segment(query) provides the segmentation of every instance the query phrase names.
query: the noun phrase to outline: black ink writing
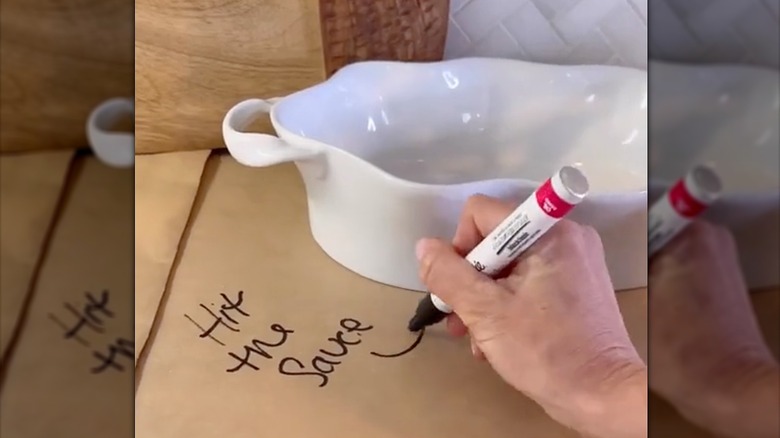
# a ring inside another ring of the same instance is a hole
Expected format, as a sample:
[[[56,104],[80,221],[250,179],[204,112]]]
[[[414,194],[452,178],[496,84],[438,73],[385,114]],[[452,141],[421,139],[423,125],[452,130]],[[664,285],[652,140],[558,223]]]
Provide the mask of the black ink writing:
[[[419,333],[412,344],[408,347],[402,351],[398,353],[388,354],[382,354],[371,351],[370,354],[378,357],[389,358],[396,358],[407,354],[414,350],[418,346],[422,340],[426,329],[422,329]]]
[[[327,339],[327,341],[332,343],[339,347],[339,351],[335,353],[325,349],[319,349],[318,352],[322,354],[314,356],[311,361],[311,366],[315,371],[307,371],[303,363],[295,357],[286,357],[280,361],[278,369],[281,374],[288,375],[316,376],[320,377],[319,387],[323,387],[327,385],[329,381],[328,375],[332,373],[336,370],[336,366],[343,362],[333,359],[346,356],[349,352],[349,347],[360,344],[363,341],[359,337],[365,332],[374,329],[371,325],[364,325],[359,321],[353,318],[344,318],[338,323],[343,330],[338,330],[335,336]],[[297,371],[292,371],[285,365],[289,363],[293,363],[297,365]],[[350,339],[345,337],[349,334],[354,334],[357,338]]]
[[[93,352],[93,356],[101,362],[91,369],[92,373],[101,373],[110,367],[118,371],[124,371],[125,367],[118,363],[117,360],[119,355],[124,356],[127,358],[134,358],[134,342],[123,338],[117,338],[115,342],[108,346],[108,353],[106,354],[97,351]]]
[[[339,361],[334,361],[332,362],[321,356],[315,356],[312,360],[312,366],[320,372],[323,373],[328,374],[335,371],[335,366],[342,363]],[[324,370],[323,367],[327,367]]]
[[[121,337],[117,338],[102,352],[91,348],[90,343],[85,338],[84,330],[89,330],[98,337],[106,332],[106,324],[108,319],[114,318],[115,314],[109,307],[110,292],[104,289],[97,295],[88,291],[84,293],[85,300],[76,306],[70,302],[66,302],[62,305],[74,318],[75,323],[67,324],[53,313],[49,313],[48,317],[63,330],[64,338],[75,340],[85,347],[92,349],[92,356],[99,362],[89,370],[94,374],[100,374],[109,368],[123,373],[127,367],[120,362],[121,358],[134,358],[134,345],[132,341]]]
[[[340,326],[349,332],[358,332],[369,331],[375,327],[369,325],[364,327],[363,327],[361,322],[355,319],[351,318],[345,318],[340,321]]]
[[[251,345],[245,345],[242,347],[243,351],[243,356],[230,352],[227,354],[238,362],[235,366],[227,369],[226,371],[231,373],[237,371],[246,366],[256,371],[260,369],[257,365],[253,364],[250,360],[253,355],[258,355],[267,359],[271,359],[274,357],[264,348],[273,348],[281,346],[287,341],[289,335],[295,332],[285,328],[279,324],[272,324],[270,327],[272,331],[282,334],[278,341],[273,343],[263,341],[255,338],[251,340]]]
[[[56,316],[50,313],[49,318],[64,330],[64,338],[69,339],[74,338],[83,345],[87,346],[90,344],[79,335],[83,328],[88,328],[97,333],[104,333],[105,318],[113,318],[114,314],[108,307],[109,295],[108,290],[103,290],[97,298],[90,292],[85,292],[86,301],[79,310],[70,303],[64,303],[64,307],[76,318],[75,324],[69,326],[64,323]]]
[[[231,300],[225,293],[219,293],[224,302],[219,307],[218,313],[216,313],[206,305],[200,302],[199,306],[207,312],[213,319],[211,325],[205,328],[196,322],[193,318],[186,314],[184,316],[188,319],[201,330],[199,338],[209,338],[223,346],[226,346],[223,342],[216,338],[213,334],[216,329],[221,326],[233,332],[240,332],[239,321],[235,318],[239,315],[246,317],[251,315],[240,307],[244,301],[243,297],[244,291],[238,291],[236,301]],[[235,311],[238,315],[230,314]],[[212,303],[212,306],[216,305]]]
[[[360,344],[361,340],[358,340],[351,342],[343,338],[345,334],[339,330],[335,337],[329,338],[326,340],[336,344],[336,346],[340,347],[340,352],[336,353],[324,349],[320,349],[319,352],[329,355],[333,357],[340,357],[346,355],[348,352],[348,346]]]
[[[292,376],[306,376],[315,377],[319,388],[327,386],[335,372],[354,348],[362,343],[364,334],[374,329],[372,325],[366,324],[354,318],[342,318],[338,324],[338,328],[333,336],[326,338],[326,345],[318,349],[310,360],[301,360],[297,357],[287,356],[280,359],[277,365],[277,370],[281,375]],[[227,352],[227,356],[231,359],[231,366],[225,369],[227,373],[235,373],[243,369],[260,371],[264,362],[276,358],[276,350],[284,345],[295,331],[278,323],[270,324],[270,330],[279,335],[272,340],[253,338],[239,349]],[[225,348],[225,343],[213,335],[219,326],[234,332],[239,332],[239,317],[250,317],[249,313],[241,307],[244,302],[243,291],[238,291],[235,301],[223,293],[219,295],[224,301],[216,311],[211,309],[217,305],[211,302],[211,308],[201,303],[199,307],[207,311],[213,321],[207,326],[202,325],[187,314],[183,315],[200,330],[199,338],[209,338]],[[422,340],[425,332],[423,329],[416,337],[413,343],[400,352],[388,354],[369,351],[371,355],[383,358],[396,358],[407,354],[416,349]],[[114,366],[109,360],[102,367]]]
[[[197,327],[201,330],[201,334],[207,332],[207,330],[193,319],[193,318],[186,314],[184,314],[185,317]],[[208,337],[219,344],[223,346],[225,346],[225,344],[221,341],[213,336],[209,333],[208,332]],[[203,336],[198,336],[201,337]]]
[[[284,375],[295,376],[316,376],[320,378],[320,382],[318,386],[323,387],[327,385],[329,379],[324,373],[318,372],[313,372],[299,371],[305,369],[305,366],[298,359],[290,357],[284,357],[279,363],[278,369],[279,373]],[[298,366],[298,371],[290,370],[287,366],[288,363],[293,363]]]

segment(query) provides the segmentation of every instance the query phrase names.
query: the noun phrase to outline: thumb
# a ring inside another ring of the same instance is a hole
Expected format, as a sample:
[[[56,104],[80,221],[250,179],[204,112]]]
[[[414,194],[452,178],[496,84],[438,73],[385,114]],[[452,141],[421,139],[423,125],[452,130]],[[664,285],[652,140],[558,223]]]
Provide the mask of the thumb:
[[[490,278],[480,273],[449,244],[437,239],[422,239],[417,243],[416,252],[420,262],[419,273],[421,281],[425,284],[429,291],[443,300],[460,316],[466,326],[469,326],[478,320],[489,315],[506,296],[499,285]]]

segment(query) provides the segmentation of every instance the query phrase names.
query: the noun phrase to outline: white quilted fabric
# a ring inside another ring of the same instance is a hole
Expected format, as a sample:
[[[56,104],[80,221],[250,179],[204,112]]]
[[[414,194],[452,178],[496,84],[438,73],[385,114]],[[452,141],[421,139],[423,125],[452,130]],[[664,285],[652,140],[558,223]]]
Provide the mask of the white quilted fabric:
[[[486,56],[521,59],[530,61],[563,64],[613,64],[641,68],[647,68],[647,0],[451,0],[450,19],[445,54],[445,59],[469,56]]]

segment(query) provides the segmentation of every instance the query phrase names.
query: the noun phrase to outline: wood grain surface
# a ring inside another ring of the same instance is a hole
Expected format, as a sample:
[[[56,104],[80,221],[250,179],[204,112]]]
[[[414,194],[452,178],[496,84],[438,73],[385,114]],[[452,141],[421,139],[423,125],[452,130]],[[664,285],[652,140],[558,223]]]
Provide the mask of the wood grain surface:
[[[224,115],[234,104],[251,97],[267,98],[287,95],[325,80],[328,74],[349,63],[362,60],[389,60],[422,61],[439,60],[443,56],[449,0],[396,1],[392,0],[199,0],[189,1],[137,0],[136,5],[136,153],[150,153],[186,150],[222,148],[221,122]],[[274,133],[267,119],[257,127],[257,131]]]
[[[363,60],[431,61],[441,60],[443,56],[447,31],[449,8],[449,0],[424,0],[410,1],[388,0],[320,0],[320,9],[323,49],[327,76],[331,75],[340,68],[352,62]]]
[[[1,0],[0,5],[0,118],[2,122],[0,133],[0,152],[29,150],[82,148],[86,146],[85,124],[90,111],[104,100],[114,97],[131,97],[133,92],[133,0],[87,0],[69,1],[47,0]]]
[[[222,148],[221,122],[224,115],[233,105],[244,99],[255,97],[266,98],[285,95],[324,80],[324,74],[317,0],[137,0],[136,9],[136,153]],[[261,131],[272,132],[267,122]]]

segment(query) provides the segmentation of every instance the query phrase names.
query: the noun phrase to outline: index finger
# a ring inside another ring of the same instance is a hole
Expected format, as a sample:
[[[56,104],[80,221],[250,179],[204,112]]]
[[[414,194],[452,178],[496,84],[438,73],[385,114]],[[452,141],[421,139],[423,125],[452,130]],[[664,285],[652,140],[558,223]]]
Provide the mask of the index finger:
[[[476,194],[468,198],[462,211],[452,244],[458,253],[464,256],[475,247],[508,216],[517,206],[511,203],[495,198],[480,194]]]

